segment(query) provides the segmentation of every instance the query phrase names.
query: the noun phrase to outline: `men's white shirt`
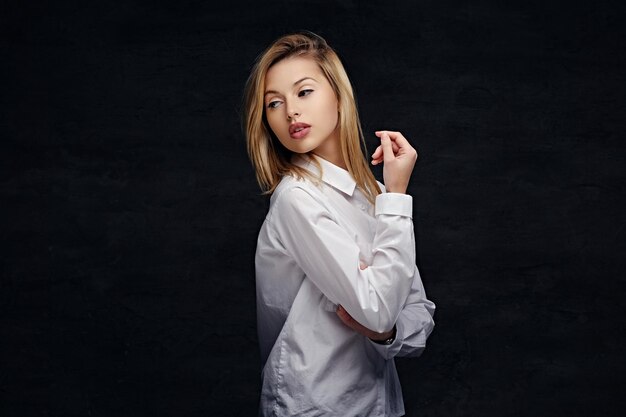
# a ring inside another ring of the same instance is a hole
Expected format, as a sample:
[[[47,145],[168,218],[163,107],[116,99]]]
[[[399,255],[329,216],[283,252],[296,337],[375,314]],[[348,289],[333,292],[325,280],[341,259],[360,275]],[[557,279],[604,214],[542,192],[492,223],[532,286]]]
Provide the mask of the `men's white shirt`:
[[[322,180],[317,184],[310,180],[285,176],[271,197],[269,211],[259,233],[255,260],[256,272],[258,334],[263,364],[260,416],[400,416],[404,414],[402,394],[393,358],[397,356],[419,356],[434,326],[435,303],[428,300],[416,265],[411,196],[397,193],[383,193],[377,196],[375,207],[370,203],[347,171],[321,158],[313,156],[322,166]],[[383,333],[396,326],[396,340],[390,345],[377,344],[344,324],[335,313],[339,304],[357,321],[369,329]],[[305,156],[295,156],[294,163],[318,175],[318,168]],[[369,266],[362,271],[359,263]]]

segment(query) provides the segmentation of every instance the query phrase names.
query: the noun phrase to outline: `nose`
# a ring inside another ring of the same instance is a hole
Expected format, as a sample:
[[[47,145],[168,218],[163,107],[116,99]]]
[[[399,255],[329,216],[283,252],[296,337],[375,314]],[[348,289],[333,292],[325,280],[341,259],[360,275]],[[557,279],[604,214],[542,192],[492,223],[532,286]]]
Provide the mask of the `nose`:
[[[300,112],[297,110],[293,108],[290,108],[287,113],[287,116],[290,120],[300,115]]]

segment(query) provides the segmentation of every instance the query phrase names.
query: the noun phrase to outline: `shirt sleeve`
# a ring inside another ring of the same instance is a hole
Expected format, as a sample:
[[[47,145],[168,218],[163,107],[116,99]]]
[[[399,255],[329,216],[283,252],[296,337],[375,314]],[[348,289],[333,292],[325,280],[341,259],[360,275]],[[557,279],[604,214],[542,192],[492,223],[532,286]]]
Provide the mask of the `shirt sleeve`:
[[[396,337],[393,343],[389,345],[383,345],[372,342],[373,347],[387,360],[396,356],[411,356],[416,357],[421,355],[426,346],[426,341],[433,330],[435,325],[433,319],[436,306],[432,301],[427,299],[421,278],[417,267],[415,267],[415,276],[410,293],[396,323]]]
[[[376,228],[370,265],[364,271],[359,268],[360,252],[353,235],[340,225],[320,197],[313,191],[300,186],[295,186],[284,190],[277,196],[273,213],[271,217],[279,241],[306,275],[332,303],[341,304],[353,318],[371,330],[382,333],[391,329],[396,323],[412,287],[415,265],[415,251],[412,218],[412,197],[406,194],[386,193],[378,195],[376,201]]]

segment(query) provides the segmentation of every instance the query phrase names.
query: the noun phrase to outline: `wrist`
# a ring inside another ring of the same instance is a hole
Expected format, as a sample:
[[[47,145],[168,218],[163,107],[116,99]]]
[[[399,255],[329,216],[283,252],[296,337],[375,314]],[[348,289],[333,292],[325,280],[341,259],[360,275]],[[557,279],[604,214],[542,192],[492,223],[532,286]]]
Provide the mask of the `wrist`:
[[[380,337],[376,337],[376,339],[369,338],[373,341],[373,342],[379,344],[384,345],[388,345],[392,344],[395,340],[396,336],[396,332],[397,330],[395,324],[393,328],[391,331],[384,333],[380,334]]]
[[[389,186],[385,185],[387,193],[388,192],[393,193],[397,193],[406,194],[407,188],[408,188],[408,184],[396,183],[394,184],[390,184]]]

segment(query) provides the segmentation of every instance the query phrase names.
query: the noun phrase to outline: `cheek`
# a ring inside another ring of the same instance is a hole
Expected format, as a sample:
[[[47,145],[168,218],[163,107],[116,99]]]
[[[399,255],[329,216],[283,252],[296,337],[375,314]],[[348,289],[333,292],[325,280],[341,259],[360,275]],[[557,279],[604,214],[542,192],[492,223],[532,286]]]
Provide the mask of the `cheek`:
[[[279,118],[277,117],[276,112],[271,112],[273,113],[266,113],[266,119],[268,123],[269,126],[274,133],[277,134],[277,132],[280,128]]]
[[[333,127],[337,125],[339,118],[338,109],[337,111],[338,106],[338,102],[333,97],[332,99],[328,101],[326,108],[328,109],[326,117],[330,124],[334,125],[333,126]]]

